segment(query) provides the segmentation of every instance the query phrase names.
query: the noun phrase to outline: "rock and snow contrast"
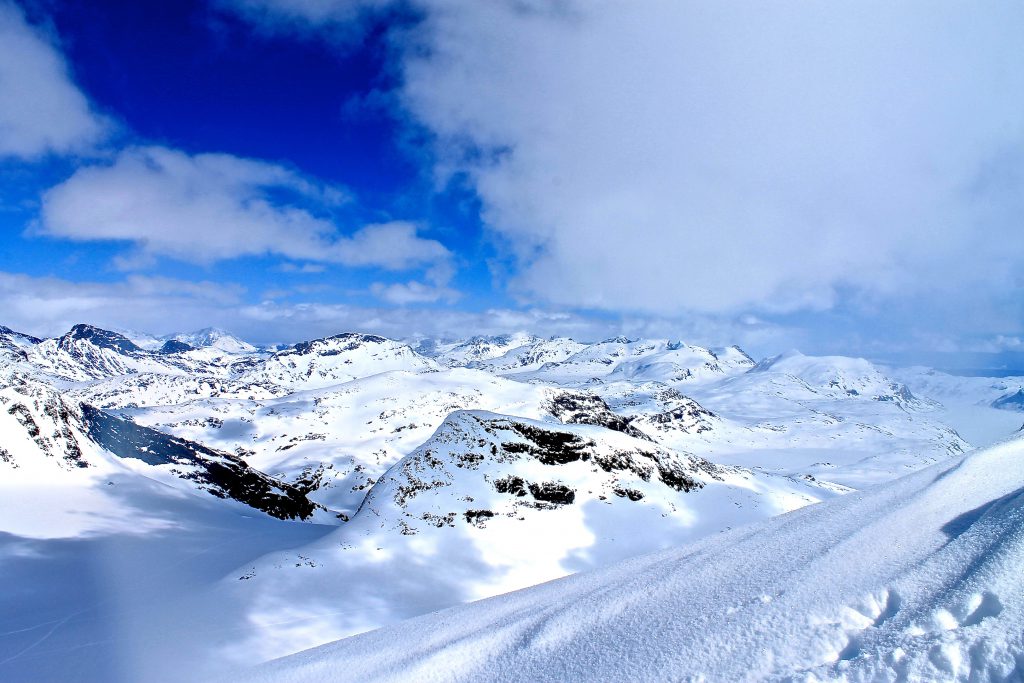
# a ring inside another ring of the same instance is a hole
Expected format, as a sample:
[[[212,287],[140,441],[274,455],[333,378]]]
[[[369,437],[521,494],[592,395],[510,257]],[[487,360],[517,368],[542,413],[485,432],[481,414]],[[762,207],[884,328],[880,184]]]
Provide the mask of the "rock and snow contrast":
[[[580,679],[1009,680],[1021,675],[1019,580],[1016,491],[1024,486],[1017,442],[975,452],[1020,428],[1021,378],[963,378],[921,368],[883,368],[862,359],[788,354],[756,362],[737,347],[707,348],[676,341],[617,338],[592,343],[527,335],[403,341],[352,332],[273,349],[258,348],[219,330],[157,336],[80,325],[50,340],[0,327],[0,578],[20,589],[0,596],[0,680],[163,681],[202,680],[234,670],[234,680],[437,680]],[[381,627],[379,631],[249,671],[247,667]]]
[[[752,680],[819,681],[1020,681],[1024,674],[1024,443],[1018,439],[925,469],[869,491],[849,495],[701,541],[496,598],[446,610],[285,658],[243,675],[245,680],[284,683],[295,681],[578,681]]]

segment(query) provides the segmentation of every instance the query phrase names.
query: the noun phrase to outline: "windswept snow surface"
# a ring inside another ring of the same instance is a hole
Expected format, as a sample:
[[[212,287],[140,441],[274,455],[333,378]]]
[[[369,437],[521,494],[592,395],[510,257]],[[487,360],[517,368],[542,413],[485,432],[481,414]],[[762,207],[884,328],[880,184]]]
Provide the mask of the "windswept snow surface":
[[[1018,439],[922,470],[870,491],[855,493],[688,545],[487,600],[442,611],[275,661],[231,678],[256,683],[363,681],[763,681],[1024,681],[1024,440]]]

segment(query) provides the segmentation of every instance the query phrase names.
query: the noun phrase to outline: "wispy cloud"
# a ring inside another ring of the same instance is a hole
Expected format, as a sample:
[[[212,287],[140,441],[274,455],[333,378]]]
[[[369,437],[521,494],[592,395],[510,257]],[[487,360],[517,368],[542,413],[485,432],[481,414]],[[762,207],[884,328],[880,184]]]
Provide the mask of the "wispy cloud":
[[[103,137],[108,129],[108,123],[94,111],[89,102],[74,83],[67,65],[52,36],[40,27],[31,25],[18,5],[5,0],[0,0],[0,158],[7,156],[25,159],[35,159],[49,153],[63,154],[87,151]]]
[[[49,236],[84,241],[124,241],[136,246],[138,252],[122,261],[125,267],[150,264],[153,256],[168,256],[185,261],[205,264],[245,256],[275,255],[303,261],[400,270],[432,266],[449,260],[450,252],[438,241],[419,236],[416,224],[399,221],[362,226],[346,235],[322,213],[349,200],[345,190],[316,182],[292,169],[276,164],[224,154],[190,154],[163,147],[133,147],[120,152],[111,163],[87,165],[44,195],[39,232]]]

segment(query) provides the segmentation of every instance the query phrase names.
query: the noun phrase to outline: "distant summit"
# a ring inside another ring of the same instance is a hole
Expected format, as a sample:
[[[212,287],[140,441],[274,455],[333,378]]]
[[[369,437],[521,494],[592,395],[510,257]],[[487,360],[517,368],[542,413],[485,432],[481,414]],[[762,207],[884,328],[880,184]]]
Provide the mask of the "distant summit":
[[[1003,396],[992,402],[991,406],[998,409],[1007,410],[1024,411],[1024,389],[1018,389],[1017,391]]]
[[[67,333],[58,340],[58,345],[61,349],[70,351],[76,346],[76,342],[86,341],[97,347],[128,354],[135,353],[143,353],[142,349],[129,339],[123,335],[86,324],[77,324]]]
[[[257,347],[244,341],[225,331],[217,328],[208,327],[191,333],[177,334],[164,339],[185,343],[193,348],[211,348],[228,353],[251,353],[257,351]]]

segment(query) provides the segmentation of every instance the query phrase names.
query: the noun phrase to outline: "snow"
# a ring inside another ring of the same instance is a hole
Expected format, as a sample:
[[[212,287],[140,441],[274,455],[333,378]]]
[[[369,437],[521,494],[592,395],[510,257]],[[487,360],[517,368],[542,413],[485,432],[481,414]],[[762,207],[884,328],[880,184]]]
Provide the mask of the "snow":
[[[308,543],[334,527],[279,521],[209,497],[198,497],[123,471],[86,484],[82,480],[47,486],[5,486],[0,476],[0,572],[5,588],[0,594],[0,679],[6,682],[161,683],[208,680],[210,668],[224,666],[221,650],[229,639],[247,627],[243,609],[220,598],[220,579],[234,568],[271,551]]]
[[[162,338],[165,341],[172,339],[189,345],[197,349],[211,349],[230,354],[246,354],[256,352],[257,347],[235,337],[229,333],[215,328],[205,328],[195,332],[183,334],[178,334]]]
[[[849,525],[811,529],[803,540],[757,524],[797,508],[841,510],[907,473],[948,468],[974,445],[991,443],[1020,428],[1021,412],[993,408],[994,401],[1020,389],[1019,378],[957,378],[925,369],[886,369],[860,359],[789,354],[756,364],[738,348],[709,349],[674,341],[615,339],[593,344],[516,335],[417,345],[351,332],[271,351],[258,349],[217,330],[158,338],[80,326],[56,340],[41,340],[0,328],[0,580],[19,589],[0,593],[0,681],[195,681],[381,627],[411,648],[390,658],[413,668],[350,671],[401,678],[426,676],[432,662],[403,620],[571,575],[567,581],[540,587],[557,630],[506,620],[465,636],[469,649],[483,636],[500,666],[533,652],[529,642],[561,647],[563,626],[579,616],[570,607],[577,600],[612,624],[617,613],[655,643],[657,634],[630,602],[643,603],[639,581],[654,560],[628,558],[658,550],[679,573],[652,574],[644,590],[669,602],[645,608],[667,625],[673,608],[717,639],[763,627],[818,630],[836,653],[855,651],[832,631],[853,632],[899,604],[902,615],[915,591],[893,579],[865,582],[810,611],[795,602],[796,626],[771,607],[801,593],[785,577],[822,570],[828,538],[857,554],[880,554]],[[268,492],[297,491],[322,506],[305,523],[275,521],[254,498],[221,499],[204,476],[204,462],[244,468]],[[910,546],[882,528],[929,485],[912,477],[906,497],[864,512],[864,524],[897,549]],[[772,562],[780,577],[753,575],[717,587],[712,568],[696,561],[705,554],[739,577],[745,561]],[[663,584],[698,605],[738,615],[724,631],[659,592]],[[116,436],[140,436],[101,443],[80,402],[107,411]],[[631,652],[605,644],[611,654],[642,672],[661,660],[641,643]],[[843,657],[806,665],[795,678],[842,678]],[[989,586],[967,601],[994,612],[992,592],[1005,615],[1012,601]],[[576,664],[558,659],[548,674],[524,667],[538,678],[575,678]],[[171,337],[199,348],[163,353],[146,350]],[[160,463],[154,444],[184,449],[186,459]],[[960,618],[955,604],[931,621],[952,628]],[[582,677],[632,678],[609,667]],[[707,595],[686,593],[687,570]],[[696,656],[702,645],[681,639],[680,651]],[[473,669],[471,652],[467,678],[488,678],[489,669]],[[442,649],[439,674],[450,673],[449,650]],[[933,547],[914,539],[923,563]],[[728,593],[737,599],[722,607],[711,599]],[[504,639],[519,632],[522,654]],[[583,649],[595,663],[612,655]],[[439,637],[453,634],[426,617]],[[782,648],[775,662],[797,661]],[[890,553],[892,569],[907,559]],[[947,648],[935,660],[958,656]],[[437,647],[459,646],[443,637]]]
[[[235,673],[232,680],[290,682],[297,681],[698,680],[894,681],[903,680],[1020,680],[1024,671],[1024,442],[1016,440],[917,472],[870,491],[852,494],[689,545],[487,600],[439,612],[272,662],[254,671]]]
[[[472,363],[496,359],[519,350],[529,348],[544,342],[540,338],[524,333],[490,337],[478,336],[465,340],[430,344],[430,355],[443,365],[447,367],[465,366]]]

